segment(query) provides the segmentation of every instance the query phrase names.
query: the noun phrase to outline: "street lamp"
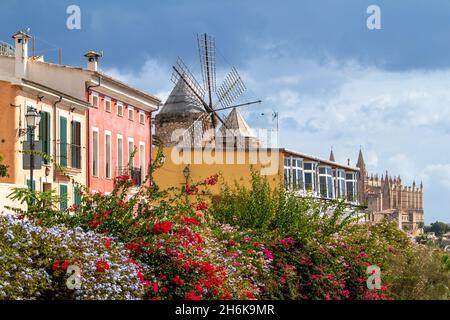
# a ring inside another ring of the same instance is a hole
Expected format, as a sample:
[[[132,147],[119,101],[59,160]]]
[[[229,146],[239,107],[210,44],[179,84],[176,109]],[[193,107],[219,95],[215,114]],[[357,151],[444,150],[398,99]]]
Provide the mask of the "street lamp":
[[[38,111],[34,108],[29,108],[26,114],[25,114],[27,129],[28,134],[29,132],[30,144],[31,153],[30,156],[30,185],[29,187],[31,191],[34,191],[33,184],[33,180],[34,158],[34,132],[40,121],[40,115]]]
[[[188,179],[190,175],[190,170],[188,166],[186,166],[183,171],[183,174],[186,180],[186,186],[188,183]]]

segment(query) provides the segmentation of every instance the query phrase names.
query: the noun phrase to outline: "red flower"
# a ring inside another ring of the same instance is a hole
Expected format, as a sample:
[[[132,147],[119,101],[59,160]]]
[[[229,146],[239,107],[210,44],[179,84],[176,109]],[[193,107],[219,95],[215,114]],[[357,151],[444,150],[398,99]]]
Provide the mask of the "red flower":
[[[206,210],[208,209],[208,205],[204,202],[199,202],[198,204],[197,202],[196,209],[197,211]]]
[[[100,272],[104,272],[110,268],[109,264],[105,261],[104,260],[100,260],[96,262],[97,267],[96,270],[96,271]]]
[[[95,217],[94,219],[93,219],[88,222],[88,226],[94,229],[98,228],[102,223],[101,221],[96,219]]]
[[[57,259],[52,266],[52,270],[55,271],[57,271],[58,270],[60,266],[60,263]]]
[[[166,287],[162,287],[160,291],[164,294],[167,292],[167,288]]]
[[[195,218],[190,217],[186,217],[181,221],[185,224],[190,225],[197,225],[201,223]]]
[[[255,299],[255,298],[252,292],[246,292],[245,295],[246,298],[251,299]]]
[[[202,300],[202,298],[198,296],[192,291],[187,293],[186,293],[184,297],[186,301],[187,300]]]
[[[202,286],[198,284],[196,284],[195,287],[196,291],[200,294],[203,293],[204,290]]]
[[[103,237],[104,243],[105,248],[109,250],[111,248],[111,244],[112,242],[110,238],[105,237],[104,239]]]
[[[159,290],[158,284],[155,282],[153,282],[152,285],[152,289],[154,293],[157,293]]]
[[[65,271],[66,271],[68,267],[70,264],[71,263],[67,260],[64,260],[64,261],[61,266],[61,268]]]
[[[181,286],[183,284],[183,280],[177,275],[171,280],[178,286]]]
[[[40,225],[44,222],[43,221],[42,219],[38,219],[37,222],[38,225]]]
[[[156,223],[153,227],[153,232],[157,234],[164,233],[168,233],[172,228],[172,223],[168,221],[164,221],[166,222]]]
[[[361,251],[363,252],[360,252],[358,256],[363,258],[367,258],[368,256],[365,252]]]
[[[122,176],[117,176],[116,178],[116,182],[125,182],[129,180],[130,178],[130,176],[128,175],[120,175]]]
[[[218,175],[216,175],[218,174],[214,175],[205,179],[204,182],[205,184],[210,185],[215,185],[218,181]]]
[[[75,204],[74,204],[70,206],[68,210],[70,211],[68,212],[74,212],[78,210],[79,206]]]
[[[196,195],[198,192],[198,188],[195,186],[190,186],[188,183],[185,188],[186,193],[189,195]]]

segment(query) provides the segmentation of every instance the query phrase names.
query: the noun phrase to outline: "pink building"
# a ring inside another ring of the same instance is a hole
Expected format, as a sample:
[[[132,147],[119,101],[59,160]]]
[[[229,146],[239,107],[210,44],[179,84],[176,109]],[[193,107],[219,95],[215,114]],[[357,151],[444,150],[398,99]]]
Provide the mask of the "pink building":
[[[88,187],[93,192],[101,192],[107,194],[112,191],[114,178],[121,175],[129,175],[135,180],[136,185],[140,185],[147,173],[151,158],[152,147],[151,120],[151,112],[156,111],[160,103],[159,99],[127,85],[102,73],[98,72],[97,67],[98,59],[102,56],[95,52],[89,52],[85,55],[88,59],[88,69],[98,75],[98,80],[86,85],[86,97],[91,104],[88,115],[88,135],[89,152],[87,163]],[[134,157],[131,158],[134,151]]]

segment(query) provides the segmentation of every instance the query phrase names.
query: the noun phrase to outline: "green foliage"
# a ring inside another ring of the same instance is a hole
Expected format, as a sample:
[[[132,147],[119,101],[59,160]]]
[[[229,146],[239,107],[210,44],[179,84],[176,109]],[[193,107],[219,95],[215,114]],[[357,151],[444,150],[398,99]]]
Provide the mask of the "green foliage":
[[[59,202],[63,200],[52,192],[33,192],[28,189],[14,189],[10,198],[28,204],[27,211],[15,209],[21,219],[28,220],[51,233],[83,234],[98,238],[91,245],[86,240],[79,248],[53,237],[54,246],[48,249],[47,238],[39,248],[39,240],[30,247],[43,251],[45,259],[37,263],[29,253],[23,255],[32,259],[31,265],[19,259],[12,243],[3,249],[10,257],[16,257],[27,275],[36,279],[32,287],[22,287],[29,295],[22,296],[17,292],[20,281],[16,281],[3,297],[25,297],[36,298],[38,292],[52,298],[74,297],[64,287],[64,274],[52,273],[48,268],[52,259],[85,259],[87,265],[92,265],[94,259],[107,259],[99,240],[106,236],[113,241],[112,247],[126,246],[129,250],[126,255],[137,269],[139,284],[145,286],[145,292],[138,286],[127,291],[130,295],[139,294],[141,298],[162,299],[385,299],[393,297],[400,299],[448,299],[450,261],[448,255],[436,249],[412,243],[395,224],[387,222],[372,225],[359,223],[360,214],[342,200],[326,201],[284,190],[282,185],[273,191],[266,179],[253,171],[250,189],[236,184],[232,187],[222,183],[221,196],[212,200],[207,187],[218,182],[215,176],[177,188],[160,190],[152,175],[162,164],[162,149],[158,148],[156,159],[149,168],[148,175],[139,188],[135,188],[131,176],[116,177],[114,189],[109,196],[98,193],[93,194],[85,187],[72,182],[80,191],[82,196],[81,204],[59,211]],[[368,265],[378,265],[382,272],[382,289],[369,291],[366,284]],[[50,285],[38,281],[30,270],[45,270],[52,280]],[[90,281],[108,281],[108,273],[97,274],[92,268]],[[84,299],[105,297],[92,286],[92,294],[76,296]],[[118,270],[119,264],[111,259],[111,270]],[[24,242],[17,245],[24,252],[28,252]],[[15,272],[15,268],[8,262],[6,270]],[[9,229],[18,228],[9,226],[2,231],[8,237]],[[15,240],[26,236],[18,233],[12,235]],[[64,253],[67,247],[72,248],[69,255]],[[8,276],[0,272],[0,281]]]
[[[1,154],[0,156],[0,177],[7,177],[8,175],[8,168],[9,166],[2,164],[2,163],[3,158]]]
[[[446,300],[450,299],[450,266],[448,254],[444,253],[440,250],[430,248],[426,246],[416,245],[418,246],[410,246],[406,248],[399,254],[391,256],[388,262],[385,274],[385,278],[390,284],[390,290],[396,299],[409,300],[438,300],[442,299]]]
[[[437,237],[441,237],[444,234],[450,231],[450,228],[446,223],[437,221],[426,227],[425,228],[425,232],[434,232]]]
[[[319,228],[324,236],[337,232],[346,225],[358,218],[358,216],[351,207],[341,200],[329,201],[318,200],[311,197],[299,197],[295,192],[285,191],[281,185],[273,191],[266,178],[252,171],[251,176],[251,185],[248,189],[236,183],[234,187],[222,183],[220,197],[213,202],[212,211],[218,221],[232,225],[254,230],[264,235],[269,231],[272,238],[276,233],[280,238],[286,235],[299,234],[306,238],[312,237]]]

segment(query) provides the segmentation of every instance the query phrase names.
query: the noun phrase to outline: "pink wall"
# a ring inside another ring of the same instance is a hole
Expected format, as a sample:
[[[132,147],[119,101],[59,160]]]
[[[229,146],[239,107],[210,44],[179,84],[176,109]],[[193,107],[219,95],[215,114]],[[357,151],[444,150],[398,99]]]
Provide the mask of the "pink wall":
[[[134,106],[134,121],[128,120],[128,105],[123,102],[123,117],[117,115],[117,100],[111,97],[111,112],[106,112],[105,107],[105,96],[99,93],[99,104],[98,108],[91,107],[89,113],[89,154],[88,185],[91,191],[96,191],[104,193],[112,191],[114,178],[116,177],[117,159],[117,136],[122,134],[123,140],[123,166],[127,166],[129,153],[128,146],[128,138],[134,138],[134,144],[137,149],[134,159],[134,167],[139,168],[139,142],[145,142],[145,174],[147,174],[147,169],[150,163],[151,141],[151,113],[145,111],[145,123],[141,124],[139,118],[139,109]],[[98,177],[94,177],[92,171],[93,147],[93,128],[97,128],[99,133],[99,167]],[[107,179],[105,176],[105,131],[111,131],[111,178]],[[92,94],[89,99],[91,102]]]

